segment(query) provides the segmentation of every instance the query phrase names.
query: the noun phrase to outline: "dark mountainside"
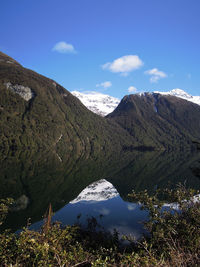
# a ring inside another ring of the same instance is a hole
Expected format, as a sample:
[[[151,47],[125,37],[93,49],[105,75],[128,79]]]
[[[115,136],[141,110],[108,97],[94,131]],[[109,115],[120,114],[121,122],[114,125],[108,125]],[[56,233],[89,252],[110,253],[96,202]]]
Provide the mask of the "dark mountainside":
[[[115,154],[114,152],[123,150],[157,150],[161,149],[170,150],[180,148],[190,147],[193,141],[198,141],[200,138],[200,106],[173,96],[164,96],[157,94],[146,94],[142,96],[136,95],[125,96],[114,112],[103,118],[91,112],[75,97],[69,92],[54,81],[23,67],[13,59],[0,52],[0,114],[1,118],[0,125],[0,149],[4,150],[31,149],[31,150],[46,149],[55,152],[60,161],[65,157],[76,160],[81,158],[86,159],[90,157],[96,157]]]
[[[115,150],[120,150],[124,144],[130,145],[134,139],[122,128],[116,123],[95,114],[90,111],[74,96],[54,81],[23,67],[13,59],[0,52],[0,114],[1,118],[0,125],[0,148],[5,150],[28,149],[36,149],[44,148],[55,152],[59,158],[65,157],[82,158],[95,157],[97,153],[101,152],[107,154]]]
[[[200,178],[200,160],[198,160],[197,164],[195,164],[197,165],[192,167],[192,172],[193,170],[194,175]],[[198,145],[197,146],[198,151],[200,152],[200,143],[198,142],[194,144]]]
[[[182,152],[178,151],[169,152],[165,151],[155,151],[151,152],[147,152],[135,154],[131,161],[127,161],[127,165],[113,175],[108,178],[108,181],[112,183],[120,194],[120,195],[124,200],[128,200],[128,195],[132,189],[137,192],[145,190],[152,194],[156,188],[173,188],[179,183],[183,184],[187,187],[190,187],[198,190],[200,187],[200,180],[198,176],[195,172],[199,165],[200,154],[195,152],[187,151]]]
[[[130,95],[123,98],[117,108],[110,114],[106,117],[113,120],[125,129],[138,141],[149,147],[154,147],[164,149],[172,149],[175,147],[184,147],[188,144],[191,145],[191,141],[200,140],[200,106],[191,102],[172,96],[165,96],[158,94],[146,93],[142,95]]]

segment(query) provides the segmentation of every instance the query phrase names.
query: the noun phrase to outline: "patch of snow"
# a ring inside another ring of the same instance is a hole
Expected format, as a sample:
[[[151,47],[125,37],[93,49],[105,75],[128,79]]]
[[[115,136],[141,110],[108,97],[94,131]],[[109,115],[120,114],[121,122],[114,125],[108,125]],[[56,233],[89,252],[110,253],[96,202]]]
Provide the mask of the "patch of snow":
[[[86,187],[78,196],[78,197],[70,202],[72,204],[74,204],[78,202],[82,202],[85,201],[90,202],[103,201],[119,196],[119,194],[112,184],[106,180],[105,179],[101,179],[101,180],[95,182]]]
[[[33,91],[28,87],[24,87],[26,86],[15,84],[17,85],[13,85],[9,82],[5,84],[7,88],[8,89],[17,94],[21,96],[24,100],[28,101],[34,97],[35,95]]]
[[[118,105],[120,101],[119,99],[108,95],[96,92],[87,92],[83,93],[76,91],[72,91],[71,93],[75,96],[90,110],[102,116],[105,116],[113,111]],[[200,96],[193,96],[180,89],[174,89],[168,92],[163,92],[155,91],[151,93],[152,92],[142,92],[134,94],[143,97],[141,96],[146,96],[154,94],[170,95],[182,98],[183,99],[187,100],[200,105]],[[155,104],[154,109],[157,114],[158,110],[157,107],[155,102]],[[129,97],[130,95],[126,96]]]
[[[178,88],[167,92],[154,91],[154,93],[156,93],[164,95],[170,95],[178,97],[183,99],[194,103],[200,105],[200,96],[193,96],[184,91],[185,90],[179,89]]]
[[[102,116],[105,116],[110,113],[116,108],[120,101],[119,99],[108,95],[96,92],[90,91],[92,92],[86,92],[84,93],[76,91],[72,91],[71,93],[75,96],[90,110]]]
[[[136,93],[136,95],[141,96],[145,96],[146,93],[144,92],[139,92],[141,93]]]

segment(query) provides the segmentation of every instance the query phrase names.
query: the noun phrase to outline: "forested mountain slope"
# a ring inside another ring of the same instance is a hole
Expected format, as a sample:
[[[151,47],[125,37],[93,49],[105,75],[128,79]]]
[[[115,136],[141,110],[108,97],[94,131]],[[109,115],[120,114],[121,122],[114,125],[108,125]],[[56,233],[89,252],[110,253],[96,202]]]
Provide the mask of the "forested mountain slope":
[[[123,98],[117,108],[110,114],[106,117],[116,122],[125,129],[139,142],[147,146],[154,146],[162,148],[166,148],[178,146],[184,146],[191,143],[191,141],[200,139],[200,106],[191,102],[182,99],[174,96],[157,94],[158,93],[145,93],[143,94],[138,94],[126,96]]]
[[[35,148],[40,148],[53,149],[62,154],[80,157],[87,157],[99,152],[99,151],[110,152],[114,149],[120,149],[124,143],[130,144],[132,140],[128,133],[121,128],[118,124],[95,114],[90,111],[75,97],[65,89],[54,81],[23,67],[13,59],[0,52],[0,114],[1,118],[0,125],[0,147],[4,149]]]

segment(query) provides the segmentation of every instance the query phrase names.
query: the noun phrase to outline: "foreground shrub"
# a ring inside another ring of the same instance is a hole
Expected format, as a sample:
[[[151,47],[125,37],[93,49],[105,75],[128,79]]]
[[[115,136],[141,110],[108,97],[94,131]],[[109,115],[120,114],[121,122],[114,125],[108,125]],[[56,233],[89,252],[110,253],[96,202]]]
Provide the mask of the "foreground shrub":
[[[142,209],[149,211],[149,219],[145,224],[149,234],[138,241],[133,241],[127,238],[130,242],[128,246],[122,246],[118,238],[118,233],[108,234],[102,230],[96,231],[97,222],[95,218],[90,218],[88,222],[88,229],[83,229],[79,226],[71,226],[63,227],[58,223],[51,224],[51,218],[52,212],[50,207],[44,224],[40,231],[32,231],[26,228],[19,235],[6,231],[0,234],[0,266],[74,266],[78,267],[97,266],[179,266],[200,266],[200,203],[193,200],[194,190],[186,190],[183,186],[179,186],[174,190],[165,190],[163,191],[157,190],[152,197],[145,191],[138,193],[133,192],[130,196],[134,201],[140,202]],[[8,209],[4,206],[8,207],[9,203],[4,201],[0,207],[4,207],[0,210],[4,216]],[[163,206],[166,201],[175,203],[173,205]]]
[[[9,209],[9,208],[13,203],[13,199],[9,198],[5,199],[0,199],[0,225],[2,224],[6,217],[8,213]]]
[[[138,193],[133,192],[130,196],[134,201],[139,201],[141,204],[141,208],[147,210],[149,213],[149,221],[145,222],[145,226],[149,233],[149,236],[145,237],[145,240],[140,244],[144,249],[148,254],[161,260],[162,258],[170,266],[199,266],[200,262],[200,201],[199,197],[193,198],[195,191],[187,188],[179,184],[175,190],[166,189],[164,190],[157,190],[153,196],[151,196],[145,191]],[[170,205],[165,205],[167,200]],[[163,201],[159,200],[163,198]]]

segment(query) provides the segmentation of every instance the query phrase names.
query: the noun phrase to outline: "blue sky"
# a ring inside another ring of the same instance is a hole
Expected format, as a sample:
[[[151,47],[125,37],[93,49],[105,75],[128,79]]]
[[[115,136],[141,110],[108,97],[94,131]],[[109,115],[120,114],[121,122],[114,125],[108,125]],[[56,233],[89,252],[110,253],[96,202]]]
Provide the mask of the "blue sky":
[[[14,58],[26,67],[55,80],[69,90],[90,91],[97,91],[121,98],[130,92],[153,91],[153,90],[168,91],[176,88],[180,88],[193,95],[200,95],[200,0],[194,0],[0,0],[0,7],[1,12],[0,21],[0,50]]]

